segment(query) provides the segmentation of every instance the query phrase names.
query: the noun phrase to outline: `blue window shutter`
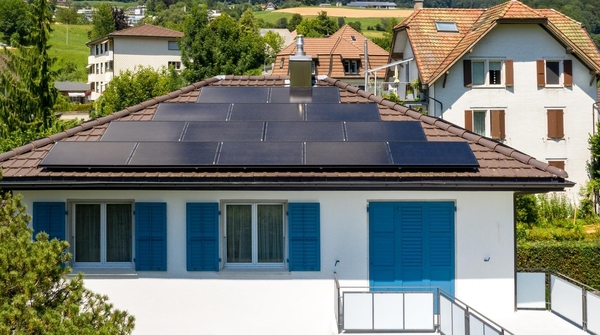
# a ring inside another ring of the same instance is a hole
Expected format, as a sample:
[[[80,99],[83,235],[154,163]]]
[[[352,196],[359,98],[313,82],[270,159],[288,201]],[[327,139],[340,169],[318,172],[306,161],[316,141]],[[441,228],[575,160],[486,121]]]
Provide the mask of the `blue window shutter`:
[[[370,273],[370,280],[371,286],[396,286],[396,268],[400,265],[400,261],[396,252],[397,245],[396,238],[397,227],[394,220],[396,207],[393,203],[385,203],[375,202],[369,204],[369,231],[370,241],[369,245]]]
[[[320,271],[320,207],[319,203],[288,203],[289,245],[289,271]]]
[[[219,214],[218,207],[218,203],[187,203],[186,208],[186,216],[187,254],[187,271],[219,271],[218,235],[218,220]]]
[[[135,210],[136,262],[136,271],[167,271],[167,265],[166,216],[166,203],[135,203]]]
[[[428,216],[429,242],[429,260],[431,285],[440,287],[449,293],[454,295],[455,261],[455,242],[454,203],[448,202],[441,202],[437,203],[429,203],[427,212]]]
[[[33,202],[33,214],[32,223],[34,231],[34,238],[40,232],[45,232],[49,235],[49,239],[53,239],[66,240],[66,235],[65,231],[66,227],[66,207],[64,202]]]

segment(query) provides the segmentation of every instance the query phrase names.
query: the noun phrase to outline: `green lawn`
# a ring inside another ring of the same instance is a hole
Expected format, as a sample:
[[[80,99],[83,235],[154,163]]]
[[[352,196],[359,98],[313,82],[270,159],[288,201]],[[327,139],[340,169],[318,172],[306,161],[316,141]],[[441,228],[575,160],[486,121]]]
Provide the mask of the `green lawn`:
[[[86,45],[88,41],[87,33],[92,27],[88,25],[68,25],[68,45],[67,42],[67,25],[61,24],[55,24],[52,26],[53,32],[50,41],[51,47],[50,52],[51,56],[56,57],[57,61],[55,66],[57,69],[62,60],[73,60],[77,65],[77,67],[85,72],[85,68],[87,64],[89,49]]]

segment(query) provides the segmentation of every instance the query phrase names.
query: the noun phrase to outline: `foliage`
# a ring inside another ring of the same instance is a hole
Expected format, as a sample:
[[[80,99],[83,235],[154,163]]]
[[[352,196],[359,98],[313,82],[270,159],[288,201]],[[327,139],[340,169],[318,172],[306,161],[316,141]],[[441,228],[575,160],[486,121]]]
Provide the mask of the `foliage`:
[[[277,20],[274,25],[275,28],[287,28],[288,26],[288,22],[287,18],[283,17],[282,17],[278,19]]]
[[[359,32],[361,32],[362,28],[361,26],[361,22],[359,21],[354,21],[346,23],[355,30]]]
[[[274,62],[277,54],[281,51],[284,46],[285,41],[283,37],[277,33],[271,32],[273,31],[268,31],[263,38],[267,46],[266,56],[268,63]]]
[[[29,9],[27,4],[21,0],[2,0],[0,3],[0,37],[3,42],[7,44],[25,44],[27,36],[33,23],[28,13]]]
[[[94,117],[104,116],[121,110],[127,107],[135,105],[150,99],[176,90],[185,85],[185,83],[177,72],[171,68],[157,71],[150,67],[138,67],[135,72],[128,70],[119,74],[112,79],[107,88],[101,96],[96,102],[96,110],[89,116]]]
[[[595,134],[589,136],[588,142],[589,146],[590,155],[591,155],[590,159],[587,163],[587,169],[589,180],[588,184],[586,186],[586,190],[590,197],[597,200],[600,199],[600,121],[596,125],[596,130]]]
[[[87,24],[88,23],[85,17],[85,15],[77,13],[77,9],[73,6],[69,7],[62,7],[57,9],[56,16],[56,21],[64,24],[77,25]]]
[[[297,33],[306,37],[323,37],[328,36],[336,32],[339,28],[336,21],[328,16],[326,11],[321,11],[316,18],[311,18],[303,20],[296,27]]]
[[[516,218],[517,222],[526,224],[530,227],[536,224],[540,219],[540,215],[539,210],[537,204],[537,199],[535,195],[521,195],[516,197]]]
[[[125,312],[113,308],[106,296],[101,296],[84,288],[82,274],[68,280],[66,276],[71,270],[61,265],[70,259],[70,254],[64,252],[68,247],[68,243],[57,239],[49,240],[47,233],[36,234],[35,241],[31,239],[32,231],[28,226],[29,218],[19,196],[13,197],[8,192],[1,196],[0,219],[0,333],[5,334],[130,334],[134,326],[134,318]]]
[[[115,30],[120,30],[125,29],[129,27],[128,21],[124,11],[123,8],[118,8],[114,7],[113,9],[112,7],[112,15],[115,27]]]
[[[296,30],[297,26],[303,21],[303,17],[300,14],[294,13],[288,22],[288,27],[287,27],[289,31],[293,31]]]
[[[106,35],[111,33],[116,30],[112,7],[109,3],[102,3],[95,7],[95,11],[92,15],[92,29],[90,33],[90,39],[93,40],[100,38]]]
[[[58,72],[57,81],[69,80],[87,82],[87,75],[88,71],[86,67],[89,53],[89,49],[86,45],[88,38],[87,34],[91,26],[85,25],[76,25],[52,24],[53,31],[51,35],[50,43],[52,47],[49,52],[51,57],[57,58],[52,69]],[[74,64],[75,68],[72,67]]]
[[[170,29],[178,31],[183,31],[183,23],[185,19],[185,10],[186,8],[185,3],[177,3],[169,7],[157,12],[153,16],[149,16],[143,19],[141,23],[147,23],[164,27]]]
[[[58,64],[59,68],[56,79],[58,81],[78,81],[83,82],[87,80],[87,73],[82,68],[78,67],[77,63],[70,59],[59,59]]]
[[[33,127],[21,129],[17,129],[2,138],[0,142],[0,153],[8,151],[34,141],[41,138],[47,137],[73,127],[77,125],[80,121],[76,120],[71,120],[65,121],[59,120],[50,128],[45,129],[43,128],[37,128]]]

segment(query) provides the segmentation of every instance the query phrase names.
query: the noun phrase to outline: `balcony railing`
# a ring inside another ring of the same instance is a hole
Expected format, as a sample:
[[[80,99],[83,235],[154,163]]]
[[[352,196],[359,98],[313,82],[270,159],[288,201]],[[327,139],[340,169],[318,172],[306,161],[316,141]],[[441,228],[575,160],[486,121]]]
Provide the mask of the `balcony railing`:
[[[585,331],[592,334],[600,334],[600,292],[591,287],[559,273],[549,269],[519,269],[517,273],[517,309],[538,309],[549,310],[576,325],[580,327]]]
[[[334,279],[336,291],[336,312],[339,332],[390,332],[395,333],[418,332],[436,332],[446,335],[511,335],[513,334],[448,293],[437,287],[346,287],[340,286],[336,273]]]

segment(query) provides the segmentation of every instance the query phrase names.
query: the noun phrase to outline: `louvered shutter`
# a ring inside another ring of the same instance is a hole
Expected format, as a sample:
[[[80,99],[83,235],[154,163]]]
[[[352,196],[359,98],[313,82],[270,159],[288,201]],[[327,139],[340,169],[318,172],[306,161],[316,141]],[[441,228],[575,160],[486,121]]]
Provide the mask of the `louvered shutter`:
[[[369,252],[370,270],[369,274],[371,286],[396,286],[396,268],[401,265],[396,255],[396,232],[397,226],[395,222],[395,213],[396,207],[394,203],[382,203],[374,202],[369,204],[369,237],[370,235]]]
[[[548,161],[548,163],[549,165],[560,169],[565,170],[565,162],[563,161]]]
[[[468,87],[472,86],[472,75],[471,60],[466,59],[464,60],[463,61],[463,66],[464,86]]]
[[[218,235],[218,220],[219,216],[218,207],[218,203],[187,203],[186,207],[187,259],[187,271],[219,271]]]
[[[506,139],[505,132],[505,110],[491,110],[491,132],[492,138],[502,140]]]
[[[543,60],[537,60],[536,63],[537,82],[537,86],[540,87],[544,87],[545,85],[545,61]]]
[[[167,266],[166,203],[135,203],[135,223],[136,249],[135,262],[137,271],[167,271]]]
[[[319,203],[288,203],[289,247],[289,271],[320,271],[320,207]]]
[[[465,110],[465,129],[471,131],[473,131],[473,111],[471,110]]]
[[[506,86],[509,87],[513,87],[514,85],[514,75],[513,64],[513,60],[509,59],[508,59],[504,61],[505,71],[505,78]]]
[[[66,207],[64,202],[33,202],[33,211],[32,224],[34,232],[34,238],[40,232],[45,232],[49,235],[49,239],[53,239],[66,240]]]
[[[548,138],[554,139],[560,139],[564,137],[563,113],[563,109],[551,109],[547,111]]]
[[[564,86],[567,87],[572,87],[573,85],[573,76],[572,78],[573,73],[572,64],[572,60],[564,60],[563,66],[564,70]]]
[[[454,203],[448,202],[438,203],[426,203],[426,211],[428,223],[428,237],[429,255],[426,256],[429,260],[429,272],[431,280],[430,285],[436,287],[440,287],[446,291],[454,295],[454,260],[455,256],[454,237]]]

